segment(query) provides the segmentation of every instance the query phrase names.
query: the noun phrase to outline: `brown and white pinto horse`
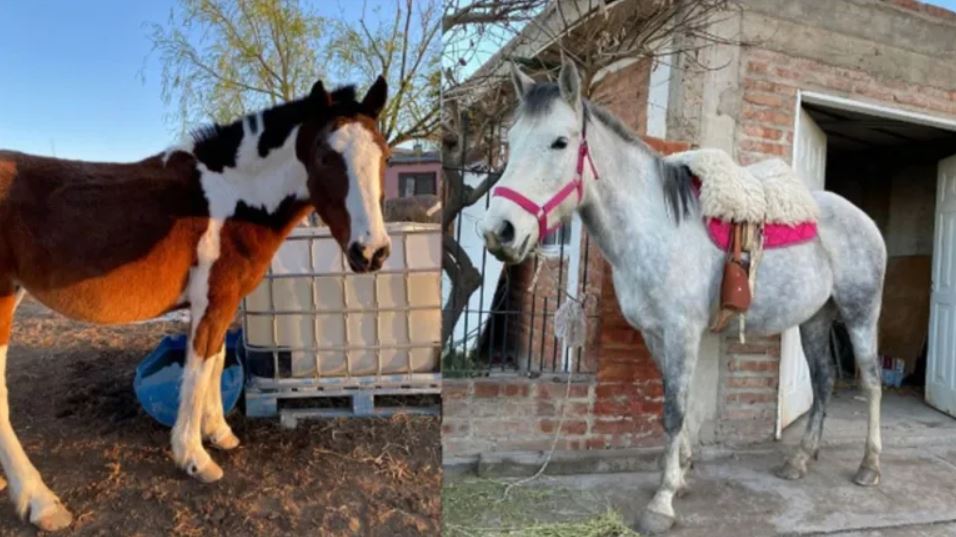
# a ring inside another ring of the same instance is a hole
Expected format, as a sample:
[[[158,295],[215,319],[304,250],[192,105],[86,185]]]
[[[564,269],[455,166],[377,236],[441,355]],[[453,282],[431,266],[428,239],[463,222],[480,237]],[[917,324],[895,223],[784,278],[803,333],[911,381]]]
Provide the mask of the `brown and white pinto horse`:
[[[30,462],[10,425],[5,370],[13,313],[25,290],[50,308],[74,319],[99,323],[123,323],[151,318],[177,308],[188,307],[192,317],[177,420],[172,433],[172,451],[176,463],[202,482],[216,481],[224,474],[203,447],[203,439],[218,449],[233,449],[240,443],[224,419],[218,382],[224,363],[224,336],[242,297],[254,289],[285,236],[312,210],[316,209],[345,253],[353,271],[378,270],[391,250],[381,211],[387,145],[375,123],[386,101],[387,85],[380,77],[359,103],[351,86],[329,94],[318,81],[308,97],[249,115],[229,125],[204,128],[188,142],[142,161],[128,164],[86,163],[0,151],[0,457],[17,513],[45,531],[67,527],[73,519]]]

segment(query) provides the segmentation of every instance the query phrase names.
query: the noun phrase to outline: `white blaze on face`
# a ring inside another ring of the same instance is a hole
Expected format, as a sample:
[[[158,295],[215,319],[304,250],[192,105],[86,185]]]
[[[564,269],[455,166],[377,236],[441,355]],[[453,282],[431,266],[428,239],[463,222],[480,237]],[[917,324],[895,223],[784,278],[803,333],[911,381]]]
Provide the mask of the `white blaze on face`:
[[[373,137],[372,133],[359,122],[351,122],[339,128],[330,135],[328,140],[330,147],[341,155],[346,165],[349,184],[345,202],[350,218],[350,244],[359,243],[369,259],[375,251],[389,243],[383,220],[380,203],[381,195],[381,174],[382,150]]]

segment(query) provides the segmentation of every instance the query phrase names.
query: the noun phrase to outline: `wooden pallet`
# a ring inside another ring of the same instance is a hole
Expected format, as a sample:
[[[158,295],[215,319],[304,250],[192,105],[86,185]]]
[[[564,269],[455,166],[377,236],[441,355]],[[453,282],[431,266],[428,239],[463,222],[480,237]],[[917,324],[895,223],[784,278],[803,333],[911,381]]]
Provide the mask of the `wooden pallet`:
[[[440,374],[417,374],[388,377],[364,377],[344,379],[271,379],[251,378],[245,389],[245,403],[246,415],[250,417],[279,417],[281,425],[294,428],[301,419],[328,417],[354,417],[387,416],[399,413],[423,415],[440,415],[440,404],[421,405],[421,395],[437,395],[441,393]],[[333,398],[348,402],[335,407],[322,404]],[[280,408],[283,401],[296,403],[294,408]],[[314,400],[314,407],[308,404]],[[406,399],[410,404],[403,404]]]

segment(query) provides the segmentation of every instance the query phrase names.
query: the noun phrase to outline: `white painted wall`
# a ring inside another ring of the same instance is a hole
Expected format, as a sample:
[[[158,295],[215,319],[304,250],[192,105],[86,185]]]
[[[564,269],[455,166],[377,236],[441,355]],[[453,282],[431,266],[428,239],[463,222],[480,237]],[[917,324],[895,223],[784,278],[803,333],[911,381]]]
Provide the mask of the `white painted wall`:
[[[467,309],[472,310],[490,310],[497,284],[504,264],[492,256],[484,253],[484,242],[477,232],[477,225],[486,211],[484,198],[473,205],[463,209],[456,225],[455,232],[457,238],[457,227],[461,227],[460,245],[468,254],[473,264],[478,270],[482,270],[482,254],[487,256],[484,267],[484,287],[471,296]],[[452,335],[461,350],[461,341],[466,335],[465,330],[466,326],[470,337],[466,350],[472,350],[477,342],[480,331],[488,319],[488,315],[466,312],[461,315]],[[484,178],[485,174],[464,173],[464,184],[475,187],[479,185]],[[447,304],[451,282],[443,271],[442,276],[442,304]]]

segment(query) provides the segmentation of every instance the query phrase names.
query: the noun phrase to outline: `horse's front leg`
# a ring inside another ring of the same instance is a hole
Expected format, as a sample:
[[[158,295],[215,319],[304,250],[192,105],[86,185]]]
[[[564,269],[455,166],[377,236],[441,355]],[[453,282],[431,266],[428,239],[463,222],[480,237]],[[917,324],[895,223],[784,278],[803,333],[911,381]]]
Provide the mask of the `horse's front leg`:
[[[213,358],[215,362],[211,380],[206,394],[202,422],[202,435],[214,448],[222,450],[230,450],[238,447],[240,442],[224,418],[224,412],[222,400],[221,379],[223,374],[226,351],[224,344]]]
[[[662,373],[665,392],[663,425],[667,436],[664,453],[661,483],[653,498],[642,514],[638,524],[638,531],[643,534],[655,534],[669,530],[674,524],[676,516],[673,506],[673,497],[685,487],[684,474],[690,462],[690,445],[684,425],[689,389],[697,359],[701,331],[684,327],[672,329],[661,337],[651,337],[658,342],[651,344],[652,350],[656,347],[655,359]]]
[[[7,352],[11,334],[13,315],[17,305],[22,297],[22,291],[16,292],[12,286],[0,280],[0,464],[9,481],[9,493],[18,515],[22,518],[29,517],[30,522],[45,533],[67,528],[72,522],[72,515],[44,482],[40,474],[29,459],[12,427],[10,419],[9,398],[6,378]],[[0,483],[6,484],[0,477]]]
[[[192,300],[192,320],[185,367],[180,392],[180,403],[176,423],[172,432],[172,448],[175,462],[190,475],[204,482],[215,482],[223,476],[222,470],[212,459],[202,446],[202,434],[203,416],[207,406],[207,394],[210,389],[218,390],[217,365],[217,356],[223,349],[226,330],[238,304],[238,298],[228,297],[208,291],[205,286],[198,286],[200,299]]]

